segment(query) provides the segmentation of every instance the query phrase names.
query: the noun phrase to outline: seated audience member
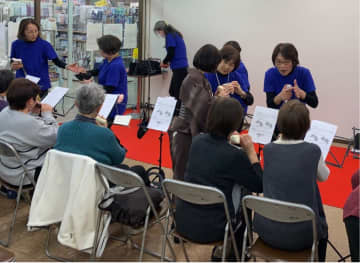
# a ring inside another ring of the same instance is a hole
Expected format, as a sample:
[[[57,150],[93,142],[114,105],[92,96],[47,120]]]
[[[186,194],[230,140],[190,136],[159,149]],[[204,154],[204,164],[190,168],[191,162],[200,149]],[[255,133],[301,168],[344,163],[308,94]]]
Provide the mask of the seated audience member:
[[[207,121],[207,133],[197,135],[193,140],[190,151],[189,158],[184,180],[187,182],[199,184],[206,186],[216,187],[223,192],[226,197],[231,217],[234,218],[239,209],[241,202],[240,185],[251,191],[259,193],[262,192],[262,170],[250,136],[248,134],[241,135],[240,144],[241,148],[230,144],[229,139],[232,133],[236,131],[241,123],[243,112],[241,105],[236,99],[219,97],[215,99],[209,110]],[[176,198],[176,230],[183,236],[193,241],[201,243],[208,243],[223,240],[226,221],[225,211],[223,205],[216,205],[206,206],[194,205]],[[241,251],[241,246],[244,227],[242,227],[235,233],[239,251]]]
[[[343,210],[343,218],[345,225],[347,233],[349,244],[351,259],[354,263],[360,261],[359,254],[359,218],[360,214],[359,207],[360,185],[359,187],[360,175],[360,170],[357,170],[353,175],[351,179],[352,191],[346,201]]]
[[[9,70],[0,70],[0,111],[2,111],[8,104],[6,97],[7,91],[11,82],[15,77],[13,73]]]
[[[79,111],[74,120],[62,124],[59,129],[58,135],[54,149],[61,151],[88,156],[101,163],[109,165],[116,166],[120,168],[129,169],[129,166],[121,164],[125,158],[126,150],[118,141],[116,137],[111,130],[107,128],[106,120],[100,121],[96,118],[101,108],[105,98],[105,91],[97,84],[92,83],[83,86],[77,91],[75,103]],[[142,166],[135,166],[130,169],[137,173],[144,178],[145,170]]]
[[[42,165],[47,151],[55,144],[58,128],[57,123],[52,114],[52,107],[47,104],[39,104],[38,99],[40,92],[40,87],[36,84],[26,79],[20,78],[12,81],[7,93],[7,100],[10,105],[0,112],[0,139],[13,145],[18,152],[27,169],[29,170],[31,176],[36,180]],[[14,158],[0,157],[0,175],[3,180],[13,185],[19,185],[19,175],[23,172],[22,168]],[[25,177],[24,185],[31,182]]]
[[[238,51],[230,45],[226,45],[220,50],[221,60],[217,67],[216,73],[210,73],[204,74],[210,83],[212,88],[213,93],[215,93],[219,86],[220,86],[228,90],[230,96],[238,100],[243,108],[245,117],[248,105],[252,105],[254,101],[253,95],[249,91],[250,87],[247,81],[244,80],[236,71],[240,63],[240,56]]]
[[[306,142],[303,140],[307,131],[310,126],[310,119],[309,112],[306,105],[296,100],[291,100],[282,106],[279,112],[278,119],[278,126],[280,133],[280,137],[275,141],[266,145],[263,150],[264,158],[264,167],[263,184],[264,196],[278,200],[303,204],[312,208],[316,216],[318,237],[318,254],[320,262],[325,260],[328,231],[326,219],[320,194],[318,188],[317,181],[323,181],[327,180],[329,174],[329,170],[326,166],[319,147],[314,144]],[[264,218],[256,214],[254,224],[255,230],[263,241],[273,247],[286,250],[300,250],[311,248],[313,238],[311,222],[299,223],[292,224],[275,222]]]
[[[266,71],[264,82],[264,92],[266,92],[267,107],[278,109],[283,105],[283,103],[289,100],[296,99],[314,108],[316,108],[318,104],[318,98],[316,94],[315,85],[310,70],[299,65],[298,52],[294,45],[290,43],[279,43],[274,49],[272,56],[273,67]]]
[[[245,86],[248,86],[250,91],[250,84],[248,78],[248,72],[246,67],[242,60],[242,58],[240,62],[240,63],[236,70],[234,71],[236,72],[240,75],[245,82]],[[241,58],[241,53],[242,50],[238,42],[233,40],[225,43],[224,46],[228,46],[227,45],[231,46],[237,50]]]

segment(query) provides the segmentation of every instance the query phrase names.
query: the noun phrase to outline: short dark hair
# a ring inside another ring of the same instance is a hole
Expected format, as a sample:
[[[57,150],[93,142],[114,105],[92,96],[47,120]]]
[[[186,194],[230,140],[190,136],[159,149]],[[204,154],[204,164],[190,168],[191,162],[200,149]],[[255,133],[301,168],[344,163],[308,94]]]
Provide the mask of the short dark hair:
[[[19,28],[17,36],[18,39],[26,41],[25,31],[28,25],[31,24],[32,24],[36,26],[39,32],[39,38],[40,36],[40,25],[32,18],[26,18],[20,21]]]
[[[4,69],[5,70],[0,70],[0,93],[3,93],[7,91],[11,82],[15,77],[12,71]]]
[[[205,44],[207,45],[202,46],[196,53],[194,57],[193,62],[194,67],[201,70],[205,72],[215,72],[217,68],[217,67],[221,60],[221,56],[219,51],[215,46],[210,44]]]
[[[234,63],[234,67],[233,71],[234,71],[239,67],[240,61],[240,54],[236,49],[229,45],[225,45],[220,51],[221,56],[222,60],[223,60],[228,63],[229,62],[230,62]]]
[[[272,55],[272,61],[275,66],[275,62],[276,58],[279,54],[284,57],[284,58],[292,61],[293,68],[294,67],[295,67],[299,64],[298,53],[297,49],[296,48],[293,44],[289,43],[279,43],[274,49]]]
[[[238,42],[233,40],[232,40],[227,42],[223,45],[225,46],[229,45],[236,49],[240,54],[242,50]]]
[[[310,116],[309,111],[304,103],[294,99],[287,102],[281,107],[279,112],[277,124],[279,131],[284,139],[295,140],[299,140],[304,139],[306,133],[310,127]]]
[[[209,110],[207,120],[207,132],[213,135],[217,136],[228,137],[230,133],[234,131],[239,129],[241,125],[243,116],[243,110],[241,105],[238,100],[228,97],[217,97],[213,102]]]
[[[122,43],[118,37],[111,35],[105,35],[97,39],[97,43],[100,49],[101,50],[105,53],[109,55],[113,55],[119,52],[122,45]]]
[[[12,81],[8,90],[7,95],[7,100],[11,109],[14,110],[21,110],[25,109],[26,105],[26,102],[32,97],[35,101],[40,92],[40,88],[38,85],[31,81],[27,79],[23,78],[17,78]]]

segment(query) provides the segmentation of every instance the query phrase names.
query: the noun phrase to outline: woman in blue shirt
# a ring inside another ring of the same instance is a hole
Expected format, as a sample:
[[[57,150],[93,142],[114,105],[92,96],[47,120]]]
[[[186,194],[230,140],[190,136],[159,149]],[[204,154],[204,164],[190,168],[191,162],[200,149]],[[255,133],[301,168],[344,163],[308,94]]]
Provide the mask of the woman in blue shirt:
[[[245,82],[245,83],[249,88],[250,91],[250,86],[248,78],[248,72],[246,67],[242,60],[241,60],[239,65],[235,71],[240,75]],[[236,49],[239,53],[240,57],[241,56],[241,52],[242,50],[238,42],[233,40],[225,43],[224,46],[229,45]]]
[[[120,49],[122,44],[120,40],[115,36],[111,35],[105,35],[100,38],[96,40],[99,47],[101,55],[104,59],[102,63],[99,68],[95,69],[85,72],[85,70],[81,73],[75,76],[81,80],[90,80],[94,76],[98,76],[98,82],[105,89],[106,93],[113,94],[119,94],[117,102],[115,106],[108,117],[108,121],[112,122],[116,114],[123,114],[126,109],[126,106],[128,98],[127,79],[127,75],[125,67],[122,58],[119,54]]]
[[[169,66],[169,63],[171,69],[173,73],[170,85],[169,94],[177,99],[177,103],[176,108],[175,115],[178,115],[178,113],[181,103],[179,99],[180,89],[181,85],[187,74],[188,64],[186,49],[182,34],[172,26],[168,24],[164,21],[158,21],[154,27],[154,32],[165,39],[165,45],[167,52],[166,56],[160,65],[160,66],[165,68]]]
[[[211,85],[213,93],[215,93],[219,86],[227,89],[230,94],[230,97],[232,97],[239,101],[244,111],[244,117],[246,114],[248,105],[252,105],[254,101],[253,95],[249,91],[249,86],[247,83],[236,71],[240,63],[240,56],[237,50],[231,46],[227,45],[220,50],[222,60],[217,67],[217,71],[214,73],[206,73],[205,76],[208,80]]]
[[[316,108],[318,104],[318,100],[315,89],[315,85],[310,71],[306,68],[299,65],[298,53],[294,45],[290,43],[280,43],[275,48],[272,55],[272,61],[275,66],[271,68],[265,73],[264,86],[264,91],[266,92],[267,100],[267,106],[271,108],[279,109],[282,105],[285,102],[292,99],[297,99],[304,103],[305,103],[314,108]]]
[[[28,18],[22,20],[20,23],[17,37],[19,38],[13,42],[12,41],[10,59],[11,57],[11,69],[16,71],[16,78],[23,78],[27,75],[34,76],[40,78],[39,82],[37,83],[41,88],[41,97],[47,94],[47,91],[51,86],[48,67],[48,60],[52,60],[56,66],[78,73],[79,69],[76,64],[67,65],[59,59],[51,44],[40,37],[40,27],[34,19]]]

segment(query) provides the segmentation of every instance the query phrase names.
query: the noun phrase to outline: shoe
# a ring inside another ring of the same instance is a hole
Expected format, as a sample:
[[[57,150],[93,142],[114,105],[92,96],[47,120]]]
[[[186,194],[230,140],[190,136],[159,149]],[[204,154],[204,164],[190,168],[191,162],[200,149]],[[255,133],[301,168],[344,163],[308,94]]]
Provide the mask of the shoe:
[[[0,189],[0,194],[4,195],[5,196],[9,199],[16,199],[17,197],[17,192],[12,190],[10,190],[3,186],[1,186]]]

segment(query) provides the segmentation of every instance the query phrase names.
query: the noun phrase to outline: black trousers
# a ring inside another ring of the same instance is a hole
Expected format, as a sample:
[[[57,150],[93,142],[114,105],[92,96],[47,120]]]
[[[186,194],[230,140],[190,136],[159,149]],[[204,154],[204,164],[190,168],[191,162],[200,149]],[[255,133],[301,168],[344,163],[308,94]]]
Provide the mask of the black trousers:
[[[181,102],[179,98],[181,85],[186,76],[188,72],[188,69],[186,68],[181,68],[177,69],[173,69],[172,71],[173,73],[170,85],[169,92],[170,96],[171,96],[177,99],[177,102],[174,115],[177,116],[181,105]]]
[[[348,238],[350,253],[352,262],[356,262],[360,261],[359,254],[359,217],[353,216],[351,216],[346,218],[345,217],[344,221]]]

